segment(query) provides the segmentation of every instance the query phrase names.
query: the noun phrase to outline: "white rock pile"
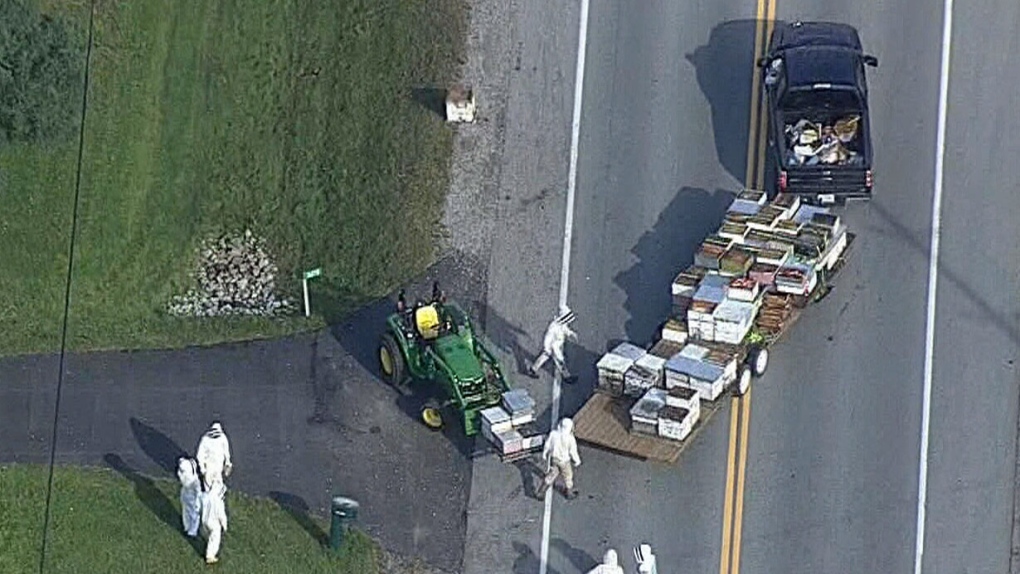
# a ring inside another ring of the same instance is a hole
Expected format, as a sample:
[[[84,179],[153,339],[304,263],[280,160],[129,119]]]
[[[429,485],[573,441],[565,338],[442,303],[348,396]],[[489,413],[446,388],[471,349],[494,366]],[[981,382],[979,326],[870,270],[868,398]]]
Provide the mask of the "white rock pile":
[[[197,289],[190,289],[183,295],[174,296],[168,306],[169,313],[175,316],[206,317],[236,315],[277,316],[290,312],[295,308],[291,301],[277,296],[275,292],[278,269],[269,257],[264,247],[264,242],[247,229],[243,234],[225,235],[205,241],[198,250],[198,262],[194,277],[198,285]]]

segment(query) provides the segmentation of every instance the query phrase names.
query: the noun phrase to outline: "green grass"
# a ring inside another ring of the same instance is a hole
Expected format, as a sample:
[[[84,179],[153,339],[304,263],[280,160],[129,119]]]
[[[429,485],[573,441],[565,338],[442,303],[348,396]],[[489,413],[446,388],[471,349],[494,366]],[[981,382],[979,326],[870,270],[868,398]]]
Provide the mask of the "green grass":
[[[58,467],[55,473],[50,529],[44,574],[120,573],[143,574],[209,572],[203,558],[204,540],[194,544],[181,533],[178,483],[171,481],[126,478],[111,470]],[[328,550],[316,539],[328,531],[328,525],[306,517],[297,519],[270,500],[250,498],[233,491],[228,493],[229,529],[224,535],[217,572],[254,574],[291,572],[345,574],[377,574],[380,552],[373,540],[353,529],[339,553]],[[15,574],[39,571],[47,476],[45,466],[0,466],[0,572]]]
[[[69,346],[77,350],[172,347],[266,337],[319,326],[417,274],[433,261],[446,186],[451,134],[439,117],[412,98],[414,87],[445,87],[453,77],[463,37],[463,0],[268,0],[261,2],[178,0],[124,1],[98,0],[86,115],[79,218],[69,324]],[[0,152],[0,354],[51,351],[59,347],[78,141],[45,149],[12,147]],[[265,238],[281,271],[284,292],[299,302],[301,270],[322,267],[323,277],[312,281],[314,307],[320,318],[193,320],[169,318],[164,311],[169,298],[189,287],[194,249],[203,238],[221,231],[240,231],[248,227]],[[84,42],[86,2],[49,0],[43,8],[74,18]]]

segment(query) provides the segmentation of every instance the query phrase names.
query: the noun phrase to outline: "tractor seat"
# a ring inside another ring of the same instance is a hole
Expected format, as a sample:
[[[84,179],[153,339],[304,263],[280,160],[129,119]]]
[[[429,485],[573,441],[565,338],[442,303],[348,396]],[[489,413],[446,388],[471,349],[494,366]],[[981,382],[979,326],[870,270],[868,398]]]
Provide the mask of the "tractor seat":
[[[425,340],[433,340],[438,337],[440,328],[440,320],[438,312],[434,305],[426,305],[415,310],[415,325],[420,336]]]

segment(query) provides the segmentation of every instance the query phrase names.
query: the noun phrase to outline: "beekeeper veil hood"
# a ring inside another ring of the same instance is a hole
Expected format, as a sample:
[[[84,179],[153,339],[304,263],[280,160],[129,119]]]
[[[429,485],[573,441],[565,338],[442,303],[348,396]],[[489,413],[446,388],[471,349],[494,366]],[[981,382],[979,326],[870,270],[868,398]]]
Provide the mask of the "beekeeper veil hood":
[[[562,419],[559,424],[559,429],[563,432],[567,433],[571,433],[573,429],[573,422],[571,418],[567,417]]]
[[[603,564],[609,566],[619,566],[617,552],[613,549],[607,549],[604,555]]]

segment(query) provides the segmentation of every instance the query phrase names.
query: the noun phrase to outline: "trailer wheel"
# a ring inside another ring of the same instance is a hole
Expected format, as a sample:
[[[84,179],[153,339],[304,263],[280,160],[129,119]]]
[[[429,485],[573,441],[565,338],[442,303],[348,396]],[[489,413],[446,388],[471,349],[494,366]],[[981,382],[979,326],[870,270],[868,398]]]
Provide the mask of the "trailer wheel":
[[[752,373],[755,377],[759,377],[763,376],[767,369],[769,360],[769,350],[765,347],[759,346],[752,348],[748,355],[747,363]]]
[[[752,379],[752,375],[751,368],[747,366],[743,366],[740,371],[738,378],[734,386],[734,395],[738,396],[742,396],[746,394],[750,387]]]

